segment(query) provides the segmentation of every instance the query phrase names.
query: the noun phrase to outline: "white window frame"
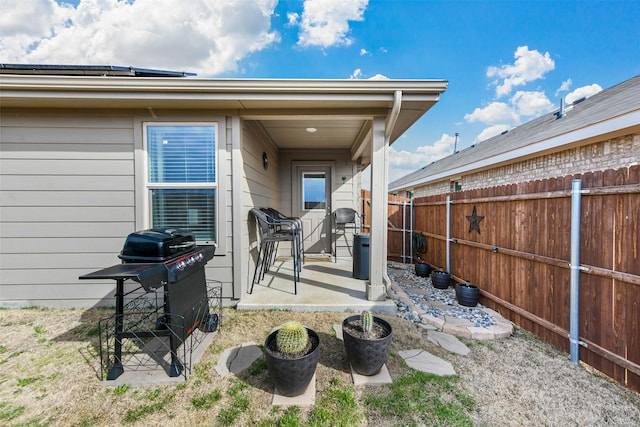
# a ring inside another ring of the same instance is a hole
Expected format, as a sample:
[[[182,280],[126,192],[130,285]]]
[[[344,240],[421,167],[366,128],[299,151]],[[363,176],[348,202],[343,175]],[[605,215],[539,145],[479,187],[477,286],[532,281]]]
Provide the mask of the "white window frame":
[[[147,229],[151,227],[151,190],[158,188],[215,188],[216,217],[215,226],[216,238],[215,242],[217,246],[216,255],[224,255],[226,251],[227,232],[226,227],[227,208],[226,197],[227,187],[226,183],[227,179],[226,167],[227,159],[226,143],[227,139],[226,121],[224,117],[189,117],[189,121],[185,119],[150,120],[146,117],[136,119],[134,123],[135,137],[135,174],[134,178],[136,190],[135,204],[136,218],[136,229]],[[149,175],[147,144],[147,126],[215,126],[216,157],[215,162],[215,183],[172,183],[166,184],[150,183],[148,179]],[[199,244],[210,244],[215,243],[210,241],[198,241]]]

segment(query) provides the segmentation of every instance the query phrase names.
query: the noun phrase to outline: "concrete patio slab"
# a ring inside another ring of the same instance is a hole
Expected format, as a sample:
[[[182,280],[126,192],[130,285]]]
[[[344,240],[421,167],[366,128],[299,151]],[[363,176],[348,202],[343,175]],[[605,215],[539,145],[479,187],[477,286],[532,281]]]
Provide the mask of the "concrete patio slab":
[[[184,374],[176,377],[170,377],[168,373],[168,366],[171,360],[170,355],[166,350],[168,345],[165,338],[157,338],[149,343],[145,347],[135,358],[124,364],[124,371],[116,380],[102,380],[101,385],[109,387],[117,387],[123,385],[127,385],[133,387],[146,387],[170,384],[178,384],[186,381]],[[203,334],[198,337],[198,343],[193,347],[190,358],[191,368],[199,361],[208,347],[212,344],[217,332]],[[177,352],[181,357],[183,353],[183,346],[178,348]],[[162,343],[157,343],[154,341],[162,341]],[[187,371],[187,376],[190,373],[186,367]]]
[[[352,369],[352,378],[354,385],[358,386],[361,385],[372,385],[370,386],[389,384],[393,382],[385,363],[382,367],[379,373],[374,375],[369,376],[361,375],[356,372]]]
[[[413,349],[411,350],[403,350],[398,353],[410,367],[425,373],[430,373],[441,376],[450,375],[455,375],[456,373],[452,365],[448,362],[421,349]]]
[[[382,301],[368,301],[366,290],[367,281],[353,278],[352,269],[352,261],[351,257],[339,258],[336,263],[329,259],[324,260],[308,261],[303,265],[296,295],[294,291],[293,276],[293,265],[291,260],[286,258],[279,258],[265,275],[264,279],[255,285],[252,294],[244,293],[236,308],[240,310],[288,310],[294,312],[360,312],[364,310],[394,316],[397,312],[397,306],[390,297]]]
[[[316,387],[316,377],[315,373],[312,379],[305,392],[300,395],[291,397],[285,396],[278,393],[277,388],[274,392],[272,400],[272,406],[310,406],[315,403]]]

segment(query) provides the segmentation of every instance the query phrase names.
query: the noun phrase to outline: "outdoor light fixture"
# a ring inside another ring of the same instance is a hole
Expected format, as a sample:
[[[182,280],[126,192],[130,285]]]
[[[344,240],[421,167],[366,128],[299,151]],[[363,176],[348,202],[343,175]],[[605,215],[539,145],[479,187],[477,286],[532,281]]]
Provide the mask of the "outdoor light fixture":
[[[312,127],[308,127],[307,129],[306,127],[306,132],[310,133],[314,133],[317,132],[317,128]]]
[[[263,162],[263,166],[265,170],[268,168],[268,156],[266,152],[263,152],[262,157]]]

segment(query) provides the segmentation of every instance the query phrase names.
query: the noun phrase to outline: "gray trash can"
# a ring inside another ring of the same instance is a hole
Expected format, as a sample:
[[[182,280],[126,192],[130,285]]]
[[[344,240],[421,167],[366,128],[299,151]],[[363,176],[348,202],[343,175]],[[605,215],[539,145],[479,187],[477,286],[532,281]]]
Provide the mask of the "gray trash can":
[[[370,234],[354,234],[353,259],[353,278],[368,280],[370,269],[369,262],[369,258]]]

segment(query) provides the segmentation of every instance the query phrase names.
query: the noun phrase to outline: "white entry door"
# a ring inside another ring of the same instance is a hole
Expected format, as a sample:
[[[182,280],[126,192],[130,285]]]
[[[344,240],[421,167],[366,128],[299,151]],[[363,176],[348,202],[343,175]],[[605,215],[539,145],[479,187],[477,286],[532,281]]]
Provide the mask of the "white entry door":
[[[294,215],[302,219],[304,227],[304,244],[305,254],[331,254],[331,195],[332,165],[311,165],[297,164],[295,168],[294,180],[293,209]]]

